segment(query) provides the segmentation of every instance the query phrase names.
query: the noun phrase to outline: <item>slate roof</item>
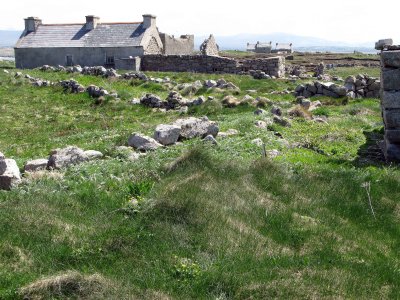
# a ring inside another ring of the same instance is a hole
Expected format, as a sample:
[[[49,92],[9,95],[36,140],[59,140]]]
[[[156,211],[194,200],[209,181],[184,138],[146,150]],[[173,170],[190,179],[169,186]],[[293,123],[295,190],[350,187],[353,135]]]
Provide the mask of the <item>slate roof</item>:
[[[53,25],[47,24],[39,25],[36,32],[31,32],[25,35],[23,33],[16,45],[16,48],[45,48],[68,47],[135,47],[140,46],[145,30],[141,23],[99,23],[95,29],[86,31],[85,24],[59,24]]]
[[[292,49],[291,45],[289,44],[291,43],[279,43],[276,45],[276,49],[279,50],[288,50]]]
[[[248,44],[247,46],[247,50],[255,50],[256,44]]]
[[[258,48],[272,48],[272,47],[271,43],[257,43],[255,47]]]

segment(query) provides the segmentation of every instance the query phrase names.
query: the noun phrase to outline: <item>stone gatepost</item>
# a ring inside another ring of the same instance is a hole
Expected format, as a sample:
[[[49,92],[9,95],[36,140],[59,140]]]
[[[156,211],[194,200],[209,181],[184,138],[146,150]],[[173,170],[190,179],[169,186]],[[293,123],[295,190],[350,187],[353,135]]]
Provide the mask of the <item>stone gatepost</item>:
[[[375,48],[381,51],[381,106],[385,132],[385,141],[384,154],[387,161],[400,161],[400,46],[393,46],[391,38],[386,40],[381,40],[375,44]]]

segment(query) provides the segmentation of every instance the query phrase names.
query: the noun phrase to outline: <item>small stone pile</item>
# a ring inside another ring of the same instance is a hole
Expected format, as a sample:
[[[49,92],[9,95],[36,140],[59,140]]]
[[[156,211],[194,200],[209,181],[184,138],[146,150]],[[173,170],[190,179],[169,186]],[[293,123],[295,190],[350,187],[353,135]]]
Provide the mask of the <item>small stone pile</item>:
[[[171,91],[164,102],[158,95],[151,94],[147,94],[140,99],[140,103],[145,106],[149,107],[169,110],[174,109],[178,109],[182,107],[187,107],[199,105],[203,104],[206,100],[203,95],[198,97],[198,98],[190,100],[182,97],[177,91]]]
[[[381,77],[382,81],[381,90],[381,106],[385,129],[384,154],[387,161],[400,162],[400,46],[396,46],[392,45],[393,41],[389,39],[387,40],[382,40],[376,43],[376,49],[381,51]]]
[[[249,73],[254,79],[271,79],[271,76],[264,72],[265,71],[259,70],[250,70]]]
[[[82,93],[86,91],[86,89],[83,85],[79,84],[76,80],[71,79],[69,80],[64,80],[59,82],[59,86],[60,85],[63,87],[64,91],[68,91],[72,93]]]
[[[205,87],[208,88],[215,88],[224,89],[235,90],[240,91],[239,87],[238,87],[234,84],[232,82],[228,82],[224,79],[222,78],[216,81],[214,80],[206,80],[204,84]]]
[[[86,90],[88,93],[90,97],[97,98],[104,96],[110,95],[109,94],[109,92],[101,87],[99,87],[95,85],[89,85]]]
[[[379,98],[380,94],[380,88],[381,84],[379,79],[365,75],[360,74],[356,76],[350,76],[346,78],[345,83],[345,87],[347,92],[347,96],[354,98],[365,98],[363,97],[372,98]]]
[[[81,72],[81,74],[85,75],[100,76],[108,78],[109,77],[115,77],[117,78],[121,76],[113,69],[112,68],[108,69],[107,69],[102,66],[96,66],[92,67],[84,67]]]
[[[85,151],[75,146],[68,146],[68,147],[51,151],[49,158],[35,159],[26,162],[24,166],[24,172],[35,172],[43,170],[58,169],[64,168],[84,162],[102,158],[104,156],[100,151],[90,150]],[[6,159],[4,155],[0,152],[0,190],[8,190],[22,182],[21,175],[16,161],[12,159]]]
[[[321,63],[319,63],[315,70],[314,77],[316,77],[321,76],[325,74],[325,65],[322,61]]]
[[[315,96],[327,96],[337,98],[346,96],[352,98],[379,98],[380,81],[376,78],[370,77],[367,75],[360,75],[354,76],[349,76],[345,81],[345,85],[341,86],[332,82],[322,82],[316,81],[312,83],[302,84],[296,87],[295,92],[295,96],[302,96],[308,98]]]
[[[59,66],[55,67],[47,65],[43,65],[43,66],[38,68],[39,70],[44,71],[64,71],[68,73],[79,73],[83,75],[101,76],[104,77],[117,77],[117,78],[121,76],[113,69],[112,68],[108,69],[102,66],[84,67],[83,68],[79,65],[72,66],[66,68],[62,66]]]
[[[211,121],[205,116],[201,118],[196,118],[192,117],[184,119],[178,119],[172,124],[161,124],[156,127],[153,138],[137,133],[133,133],[128,140],[128,145],[140,151],[151,151],[163,146],[173,145],[180,140],[199,138],[211,140],[211,136],[214,139],[218,134],[219,128],[216,122]]]
[[[140,72],[128,72],[124,74],[123,73],[122,78],[127,79],[137,79],[145,81],[149,80],[148,79],[148,78],[144,73]]]

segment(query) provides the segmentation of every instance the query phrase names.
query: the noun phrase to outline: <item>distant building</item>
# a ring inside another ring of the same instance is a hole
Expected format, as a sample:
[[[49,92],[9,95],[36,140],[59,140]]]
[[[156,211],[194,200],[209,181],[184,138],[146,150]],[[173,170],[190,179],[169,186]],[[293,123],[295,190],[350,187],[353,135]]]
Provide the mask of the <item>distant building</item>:
[[[99,17],[93,16],[86,16],[86,23],[80,24],[43,24],[41,19],[33,17],[25,18],[25,29],[15,47],[15,59],[17,68],[33,68],[45,65],[59,65],[70,66],[74,65],[89,66],[102,66],[123,69],[137,69],[140,64],[140,57],[150,54],[179,54],[183,55],[192,54],[194,50],[194,35],[187,35],[177,38],[164,34],[160,34],[156,25],[156,16],[145,14],[142,22],[131,22],[101,23]]]
[[[255,52],[255,50],[256,44],[247,43],[247,46],[246,51],[251,52]]]
[[[272,53],[281,53],[283,54],[292,53],[293,51],[292,47],[292,43],[276,43],[276,45],[275,49],[272,50]]]
[[[272,49],[272,42],[264,43],[258,41],[256,44],[247,43],[247,46],[246,51],[251,52],[268,54],[273,53],[291,53],[293,52],[292,48],[292,44],[284,43],[276,43],[275,49]]]
[[[258,41],[256,44],[247,43],[247,49],[245,49],[249,52],[262,53],[267,53],[265,54],[271,53],[272,47],[272,42],[266,43],[262,43]]]

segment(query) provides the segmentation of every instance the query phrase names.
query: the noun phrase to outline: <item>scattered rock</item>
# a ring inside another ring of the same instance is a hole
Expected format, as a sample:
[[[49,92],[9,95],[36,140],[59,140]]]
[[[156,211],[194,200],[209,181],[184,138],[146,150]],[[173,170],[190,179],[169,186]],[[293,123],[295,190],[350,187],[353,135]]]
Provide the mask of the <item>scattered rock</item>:
[[[215,136],[209,135],[208,135],[202,140],[209,143],[210,143],[214,145],[217,145],[218,143],[214,137]]]
[[[280,116],[282,115],[282,111],[280,107],[274,106],[273,106],[271,110],[271,112],[273,115]]]
[[[278,150],[274,149],[270,150],[268,150],[266,151],[267,157],[272,158],[274,158],[280,155],[280,152]]]
[[[274,123],[276,123],[284,127],[291,127],[291,125],[290,121],[285,118],[282,118],[276,115],[275,115],[273,119]]]
[[[254,111],[254,114],[257,115],[261,115],[266,114],[266,111],[262,109],[258,109]]]
[[[89,160],[101,159],[103,157],[103,153],[99,152],[101,151],[91,150],[86,150],[88,151],[84,151],[84,152],[87,156]]]
[[[230,136],[236,135],[239,134],[239,131],[235,129],[229,129],[225,132],[218,132],[218,133],[217,137],[224,138]]]
[[[48,162],[48,168],[54,169],[58,169],[67,167],[71,165],[75,165],[89,160],[88,156],[87,156],[83,150],[75,146],[69,146],[62,149],[56,149],[51,152]]]
[[[240,101],[236,98],[233,96],[229,95],[223,98],[225,99],[222,100],[222,104],[227,107],[229,108],[233,108],[238,106],[239,104],[240,106]]]
[[[267,126],[268,126],[266,122],[258,120],[258,121],[255,122],[255,126],[259,128],[263,128],[262,129],[267,128]]]
[[[140,99],[140,103],[146,106],[153,108],[159,108],[164,106],[163,102],[158,96],[151,94],[146,94],[145,96]]]
[[[131,105],[136,105],[141,104],[141,103],[140,99],[136,98],[131,99],[129,102]]]
[[[27,172],[33,172],[37,171],[44,170],[47,168],[48,164],[48,159],[34,159],[36,160],[31,160],[26,162],[24,167],[24,171]]]
[[[197,137],[205,138],[208,135],[217,136],[219,129],[218,125],[214,121],[209,121],[207,117],[197,118],[192,117],[185,119],[178,119],[172,124],[181,127],[180,138],[185,139],[189,139]]]
[[[166,125],[162,124],[157,126],[154,135],[154,139],[158,142],[163,145],[170,145],[174,144],[178,141],[181,131],[181,127],[176,125]]]
[[[2,158],[1,160],[0,158],[0,190],[9,190],[13,187],[17,185],[21,182],[21,178],[19,169],[15,160]]]
[[[162,146],[162,145],[152,138],[141,134],[139,133],[134,133],[129,137],[128,141],[128,145],[140,151],[150,151],[155,150]]]
[[[262,146],[263,144],[263,142],[261,138],[257,138],[253,140],[252,139],[251,143],[256,145],[258,146]]]

